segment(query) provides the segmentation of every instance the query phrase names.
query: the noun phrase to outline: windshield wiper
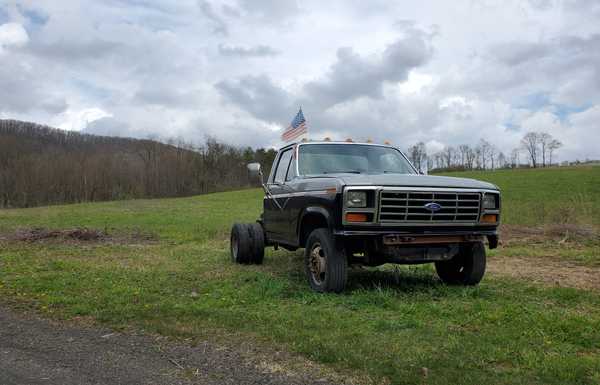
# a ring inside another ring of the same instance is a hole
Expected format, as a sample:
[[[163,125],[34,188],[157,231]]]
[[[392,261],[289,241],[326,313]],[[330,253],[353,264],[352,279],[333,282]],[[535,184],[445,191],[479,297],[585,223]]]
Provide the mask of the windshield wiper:
[[[355,170],[336,170],[332,171],[324,171],[323,174],[327,174],[342,173],[348,173],[357,174],[361,174],[361,171]]]

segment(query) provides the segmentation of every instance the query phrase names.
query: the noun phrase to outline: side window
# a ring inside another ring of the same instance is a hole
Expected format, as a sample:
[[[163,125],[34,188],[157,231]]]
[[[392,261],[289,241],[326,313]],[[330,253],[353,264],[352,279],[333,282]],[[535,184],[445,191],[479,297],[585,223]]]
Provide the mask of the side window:
[[[284,183],[286,175],[290,162],[292,154],[292,150],[286,150],[280,157],[277,168],[275,173],[274,180],[275,183]]]
[[[288,170],[287,175],[285,180],[288,181],[292,180],[293,178],[297,176],[296,173],[296,161],[295,157],[293,157],[290,163]]]

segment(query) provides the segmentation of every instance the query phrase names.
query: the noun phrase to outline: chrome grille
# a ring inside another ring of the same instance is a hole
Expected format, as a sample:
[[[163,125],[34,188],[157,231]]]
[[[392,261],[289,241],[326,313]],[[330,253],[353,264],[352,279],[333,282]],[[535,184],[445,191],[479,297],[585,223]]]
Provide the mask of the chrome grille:
[[[432,191],[405,191],[381,190],[379,200],[379,222],[384,223],[407,222],[425,222],[466,223],[477,222],[479,218],[481,193],[442,191],[444,192]],[[438,211],[432,212],[424,207],[429,203],[438,203],[441,207]]]

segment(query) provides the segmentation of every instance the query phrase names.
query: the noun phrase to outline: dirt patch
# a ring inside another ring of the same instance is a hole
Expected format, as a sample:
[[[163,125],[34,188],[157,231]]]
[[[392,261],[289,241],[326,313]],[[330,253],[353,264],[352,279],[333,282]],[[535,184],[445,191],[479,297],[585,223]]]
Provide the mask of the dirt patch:
[[[496,256],[488,259],[487,271],[492,274],[505,276],[556,287],[571,287],[580,289],[600,291],[600,268],[588,267],[579,265],[565,261],[551,258],[523,257],[508,257]]]
[[[508,246],[512,244],[556,242],[559,243],[573,242],[577,243],[595,241],[600,242],[600,231],[592,226],[573,225],[565,224],[557,224],[555,225],[548,225],[541,227],[532,227],[516,225],[502,225],[500,228],[500,239],[501,245]]]
[[[86,228],[58,229],[50,229],[37,227],[33,228],[19,229],[13,233],[5,234],[0,234],[0,241],[12,241],[32,243],[41,242],[45,242],[92,243],[96,242],[115,243],[142,243],[155,242],[159,238],[155,235],[138,231],[128,232],[120,232],[110,233],[104,230]]]
[[[100,230],[83,228],[79,228],[64,230],[51,230],[43,228],[32,228],[34,229],[18,230],[15,234],[15,240],[27,242],[34,242],[49,239],[66,239],[82,241],[100,241],[108,238],[108,235],[104,232]]]

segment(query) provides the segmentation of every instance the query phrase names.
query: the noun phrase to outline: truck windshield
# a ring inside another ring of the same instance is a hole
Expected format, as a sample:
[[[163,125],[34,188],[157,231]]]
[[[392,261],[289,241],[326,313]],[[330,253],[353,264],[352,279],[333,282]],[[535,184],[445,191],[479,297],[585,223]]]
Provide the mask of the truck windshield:
[[[394,173],[405,174],[415,174],[415,170],[399,151],[390,147],[371,145],[347,144],[304,144],[299,147],[299,175],[315,175],[339,173],[374,174]]]

